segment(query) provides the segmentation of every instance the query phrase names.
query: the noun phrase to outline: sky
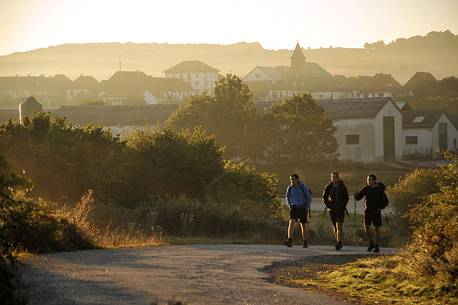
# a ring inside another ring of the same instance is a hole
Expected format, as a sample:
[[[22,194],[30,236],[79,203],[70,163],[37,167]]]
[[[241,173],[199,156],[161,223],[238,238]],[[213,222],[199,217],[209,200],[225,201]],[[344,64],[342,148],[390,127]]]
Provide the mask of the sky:
[[[458,0],[277,0],[161,0],[0,0],[0,55],[29,50],[67,43],[104,42],[129,42],[150,43],[154,42],[230,44],[243,41],[250,42],[258,41],[266,49],[292,49],[298,40],[303,47],[363,47],[364,43],[382,40],[389,42],[397,38],[424,35],[433,30],[439,31],[450,30],[454,33],[458,34]]]

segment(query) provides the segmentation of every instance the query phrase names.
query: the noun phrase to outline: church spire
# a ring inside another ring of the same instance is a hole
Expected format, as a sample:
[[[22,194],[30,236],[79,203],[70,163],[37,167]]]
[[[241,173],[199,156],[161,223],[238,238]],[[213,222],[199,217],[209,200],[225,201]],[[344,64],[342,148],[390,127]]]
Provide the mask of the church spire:
[[[301,59],[305,61],[305,57],[302,51],[302,49],[298,41],[295,48],[295,49],[291,57],[291,59],[295,58],[297,59]]]
[[[291,71],[295,74],[297,75],[303,72],[305,65],[306,58],[305,57],[302,51],[302,49],[299,43],[298,41],[292,55],[290,58],[291,60]]]

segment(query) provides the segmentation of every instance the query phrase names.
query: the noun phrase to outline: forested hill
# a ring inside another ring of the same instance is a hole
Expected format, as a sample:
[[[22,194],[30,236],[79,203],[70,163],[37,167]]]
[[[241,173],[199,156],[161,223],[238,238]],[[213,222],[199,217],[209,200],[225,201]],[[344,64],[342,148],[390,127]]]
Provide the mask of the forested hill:
[[[289,65],[289,60],[292,50],[273,50],[265,49],[258,43],[241,43],[227,45],[203,44],[130,43],[103,43],[67,44],[29,51],[0,56],[0,75],[31,75],[64,73],[73,79],[81,74],[91,75],[101,80],[107,78],[118,69],[120,57],[123,70],[140,70],[155,76],[163,76],[162,71],[184,60],[201,60],[225,73],[231,72],[242,76],[258,65]],[[415,36],[407,39],[403,38],[387,44],[383,42],[366,43],[364,48],[347,48],[331,47],[316,49],[303,49],[308,61],[317,62],[332,74],[355,75],[371,75],[378,72],[391,73],[398,80],[403,83],[417,71],[431,72],[437,79],[458,74],[458,36],[446,30],[445,32],[431,32],[424,36]],[[303,47],[307,47],[307,42],[304,38]],[[296,44],[292,40],[291,49]]]

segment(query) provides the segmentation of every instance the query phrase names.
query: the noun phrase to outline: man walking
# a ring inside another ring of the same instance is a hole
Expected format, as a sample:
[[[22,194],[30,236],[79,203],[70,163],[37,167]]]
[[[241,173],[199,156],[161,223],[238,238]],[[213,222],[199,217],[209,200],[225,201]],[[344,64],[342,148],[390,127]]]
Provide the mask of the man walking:
[[[342,243],[343,229],[344,217],[345,219],[346,206],[349,200],[348,191],[345,185],[339,176],[339,172],[331,172],[331,180],[327,186],[324,189],[322,197],[324,203],[329,210],[329,213],[333,228],[336,241],[335,249],[339,250],[343,247]]]
[[[292,243],[294,228],[298,219],[300,224],[303,241],[303,247],[306,248],[308,247],[307,238],[308,233],[307,230],[307,221],[308,211],[310,207],[312,199],[309,189],[299,180],[299,176],[296,174],[292,174],[290,177],[291,184],[287,187],[286,198],[287,203],[290,207],[290,219],[288,229],[288,238],[284,245],[292,248]]]
[[[367,185],[360,191],[355,193],[355,200],[359,201],[365,196],[365,204],[364,219],[365,229],[367,236],[369,240],[369,245],[367,249],[368,252],[372,251],[379,254],[380,228],[382,224],[381,209],[379,204],[385,196],[384,191],[385,193],[386,187],[382,183],[378,183],[375,175],[369,175],[367,178]],[[373,237],[370,227],[372,223],[375,228],[375,244]]]

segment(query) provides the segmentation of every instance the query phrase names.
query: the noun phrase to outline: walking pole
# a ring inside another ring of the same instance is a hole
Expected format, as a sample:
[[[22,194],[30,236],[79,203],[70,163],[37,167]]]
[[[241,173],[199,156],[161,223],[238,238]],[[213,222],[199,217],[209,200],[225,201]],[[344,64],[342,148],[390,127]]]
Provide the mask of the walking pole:
[[[356,200],[354,197],[354,214],[353,225],[354,241],[356,241]]]

